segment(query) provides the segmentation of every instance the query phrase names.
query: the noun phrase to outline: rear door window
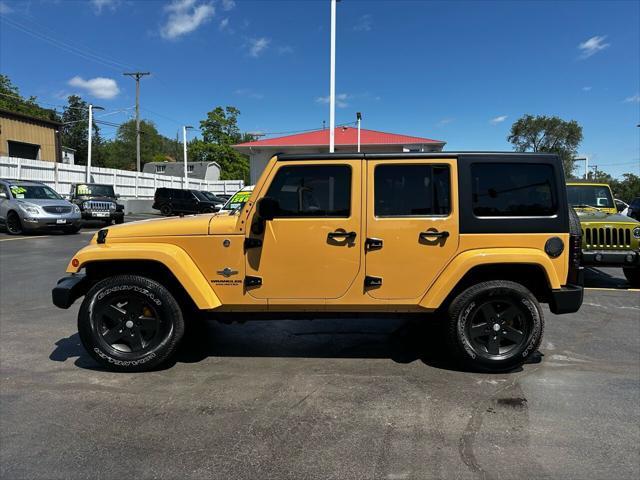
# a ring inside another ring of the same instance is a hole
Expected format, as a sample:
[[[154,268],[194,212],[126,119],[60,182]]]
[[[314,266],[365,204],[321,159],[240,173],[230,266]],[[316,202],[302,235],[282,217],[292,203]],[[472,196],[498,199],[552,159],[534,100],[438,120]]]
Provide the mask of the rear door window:
[[[379,165],[375,168],[374,181],[375,215],[379,217],[402,216],[433,216],[448,215],[450,211],[450,178],[448,166],[424,164],[398,165]]]
[[[479,163],[471,165],[472,187],[472,202],[474,215],[478,217],[515,217],[538,216],[552,216],[558,212],[558,199],[555,184],[554,170],[552,166],[547,164],[503,163]]]

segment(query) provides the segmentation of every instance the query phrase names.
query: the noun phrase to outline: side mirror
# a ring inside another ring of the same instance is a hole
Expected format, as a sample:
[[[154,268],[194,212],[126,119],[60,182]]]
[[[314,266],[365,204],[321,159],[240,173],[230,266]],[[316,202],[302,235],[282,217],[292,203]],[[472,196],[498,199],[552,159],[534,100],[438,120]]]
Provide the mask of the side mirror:
[[[116,194],[115,197],[116,199],[120,199],[121,195],[120,194]]]
[[[273,220],[279,211],[279,201],[269,197],[265,197],[258,201],[257,207],[257,211],[260,218],[264,220]]]
[[[625,208],[624,204],[618,203],[616,204],[617,210],[618,212],[622,212],[626,207]]]

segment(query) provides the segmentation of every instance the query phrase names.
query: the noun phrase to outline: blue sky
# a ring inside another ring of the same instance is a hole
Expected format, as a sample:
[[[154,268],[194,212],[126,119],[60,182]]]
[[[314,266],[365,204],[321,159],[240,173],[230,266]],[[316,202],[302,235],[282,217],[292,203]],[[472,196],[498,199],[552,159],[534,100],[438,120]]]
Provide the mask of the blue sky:
[[[578,121],[585,128],[581,152],[591,156],[591,162],[617,176],[626,171],[640,173],[640,74],[640,2],[528,2],[512,1],[486,2],[368,1],[344,0],[338,4],[337,63],[338,123],[355,121],[355,112],[363,111],[363,127],[448,141],[447,150],[511,150],[506,138],[511,123],[524,113],[554,115]],[[153,120],[163,134],[174,137],[181,124],[196,125],[215,105],[235,105],[241,110],[240,127],[246,131],[280,132],[321,127],[328,114],[329,1],[131,0],[0,0],[0,72],[8,74],[24,95],[36,95],[40,101],[61,106],[67,94],[76,93],[105,108],[105,120],[120,122],[132,116],[135,96],[134,81],[121,73],[134,68],[154,73],[142,81],[142,117]],[[114,128],[104,127],[103,135],[113,136]]]

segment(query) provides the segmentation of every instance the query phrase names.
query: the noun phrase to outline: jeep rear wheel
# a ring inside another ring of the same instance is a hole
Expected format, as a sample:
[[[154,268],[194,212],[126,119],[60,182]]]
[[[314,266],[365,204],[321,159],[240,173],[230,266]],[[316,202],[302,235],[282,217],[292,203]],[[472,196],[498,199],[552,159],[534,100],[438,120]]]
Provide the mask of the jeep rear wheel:
[[[166,205],[162,205],[160,210],[162,215],[167,216],[171,216],[173,213],[172,207],[168,204],[164,204]]]
[[[628,268],[623,268],[623,272],[627,280],[631,287],[636,288],[640,288],[640,267],[626,267]]]
[[[490,281],[480,283],[465,290],[454,299],[448,310],[449,324],[448,339],[451,347],[457,358],[474,369],[485,371],[507,371],[521,366],[538,348],[541,342],[544,328],[543,315],[539,304],[531,292],[518,283],[507,281]]]
[[[98,362],[112,370],[132,372],[150,370],[160,365],[172,356],[184,333],[184,321],[180,307],[169,291],[157,282],[144,277],[131,275],[121,275],[107,278],[94,285],[86,295],[79,312],[78,321],[78,329],[82,343],[91,356]]]

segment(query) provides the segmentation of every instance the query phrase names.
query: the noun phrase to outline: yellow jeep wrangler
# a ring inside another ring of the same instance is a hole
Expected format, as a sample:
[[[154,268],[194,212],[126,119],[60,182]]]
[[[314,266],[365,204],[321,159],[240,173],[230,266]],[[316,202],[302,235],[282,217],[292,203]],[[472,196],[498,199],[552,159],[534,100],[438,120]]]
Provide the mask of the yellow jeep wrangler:
[[[582,303],[579,223],[568,207],[562,164],[556,155],[499,153],[338,154],[318,155],[280,155],[272,158],[243,208],[230,214],[208,214],[136,222],[103,229],[69,261],[67,275],[53,290],[53,304],[65,309],[84,294],[78,318],[79,335],[86,349],[100,363],[120,371],[152,370],[172,356],[185,332],[185,321],[203,317],[227,321],[269,318],[303,318],[365,316],[408,316],[445,319],[451,352],[474,369],[505,371],[523,364],[539,347],[544,329],[542,302],[556,314],[576,312]]]

